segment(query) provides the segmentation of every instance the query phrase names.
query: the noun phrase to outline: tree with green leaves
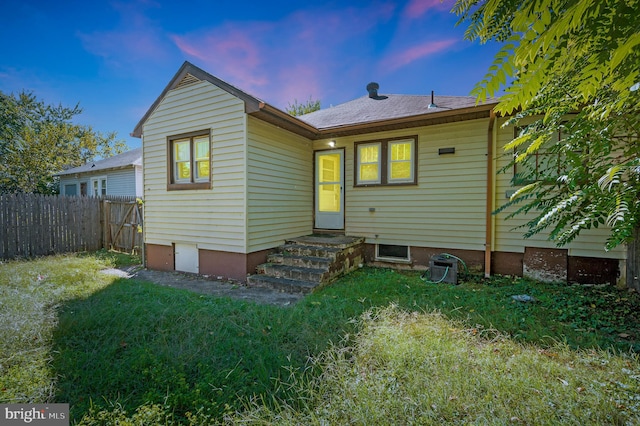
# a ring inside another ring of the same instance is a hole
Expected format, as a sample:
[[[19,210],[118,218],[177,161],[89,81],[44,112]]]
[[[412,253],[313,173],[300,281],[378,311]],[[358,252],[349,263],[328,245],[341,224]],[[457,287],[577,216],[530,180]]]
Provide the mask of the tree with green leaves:
[[[583,230],[607,224],[610,228],[610,236],[606,244],[607,250],[629,240],[640,225],[640,83],[640,0],[458,0],[452,11],[460,17],[459,23],[468,23],[465,38],[482,42],[495,41],[503,44],[487,74],[473,92],[481,101],[505,89],[495,112],[509,118],[505,124],[522,130],[504,149],[513,156],[512,169],[515,163],[522,172],[515,184],[525,183],[504,207],[517,206],[507,217],[529,213],[525,237],[547,230],[557,245],[568,244]],[[541,157],[545,164],[540,166]]]
[[[20,192],[31,193],[54,194],[58,192],[58,183],[53,174],[69,168],[79,166],[98,157],[105,158],[126,151],[126,144],[122,141],[116,140],[116,133],[104,135],[95,131],[89,126],[75,124],[70,121],[82,111],[77,104],[74,108],[49,105],[38,99],[31,93],[22,92],[17,95],[0,93],[0,194]]]
[[[308,101],[304,103],[299,103],[295,98],[293,104],[289,103],[286,109],[287,113],[293,116],[300,116],[312,112],[316,111],[321,109],[321,105],[320,100],[314,100],[310,97]]]

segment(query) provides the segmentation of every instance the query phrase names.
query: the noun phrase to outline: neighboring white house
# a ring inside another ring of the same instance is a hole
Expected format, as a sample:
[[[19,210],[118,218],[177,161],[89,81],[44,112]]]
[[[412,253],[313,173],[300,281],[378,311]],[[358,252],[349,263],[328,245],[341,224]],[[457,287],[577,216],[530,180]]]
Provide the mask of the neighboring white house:
[[[142,176],[142,147],[112,157],[82,165],[56,174],[60,179],[60,195],[101,196],[134,196],[143,197]]]

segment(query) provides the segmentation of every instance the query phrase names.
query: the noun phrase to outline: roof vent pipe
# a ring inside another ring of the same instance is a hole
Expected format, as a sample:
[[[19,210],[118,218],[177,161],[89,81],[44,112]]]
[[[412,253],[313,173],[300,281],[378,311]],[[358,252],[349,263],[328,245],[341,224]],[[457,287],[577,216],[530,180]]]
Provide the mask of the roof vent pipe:
[[[434,92],[432,89],[431,94],[431,102],[428,106],[428,110],[429,109],[437,108],[437,106],[434,102]]]
[[[375,99],[379,96],[378,95],[379,84],[375,82],[370,82],[366,87],[367,92],[368,91],[370,99],[371,98]]]

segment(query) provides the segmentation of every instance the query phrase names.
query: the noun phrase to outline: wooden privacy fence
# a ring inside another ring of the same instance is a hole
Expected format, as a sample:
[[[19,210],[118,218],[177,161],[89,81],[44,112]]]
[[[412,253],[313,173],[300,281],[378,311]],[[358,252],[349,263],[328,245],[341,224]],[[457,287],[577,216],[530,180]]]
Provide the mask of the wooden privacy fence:
[[[132,252],[142,248],[142,234],[138,231],[142,225],[141,207],[137,204],[134,197],[111,197],[105,198],[54,196],[34,194],[0,194],[0,259],[9,259],[21,257],[33,257],[61,253],[99,250],[103,248]]]

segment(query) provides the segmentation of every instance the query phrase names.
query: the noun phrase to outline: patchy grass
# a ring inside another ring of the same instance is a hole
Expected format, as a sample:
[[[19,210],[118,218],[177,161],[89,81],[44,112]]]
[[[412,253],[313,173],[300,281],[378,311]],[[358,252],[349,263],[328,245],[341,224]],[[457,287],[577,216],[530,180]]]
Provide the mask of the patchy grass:
[[[458,322],[450,328],[474,330],[478,334],[510,335],[518,344],[535,345],[536,350],[559,354],[582,348],[577,357],[601,357],[639,347],[638,295],[612,289],[542,284],[526,280],[500,277],[489,280],[471,277],[459,286],[424,283],[417,274],[370,268],[362,269],[290,307],[282,308],[207,296],[135,280],[115,280],[96,271],[105,267],[136,262],[103,252],[95,256],[43,258],[32,262],[10,262],[0,265],[0,299],[3,325],[24,323],[13,343],[1,346],[2,402],[70,402],[73,420],[91,424],[133,423],[137,424],[180,423],[204,424],[225,417],[232,419],[250,397],[261,396],[271,401],[266,412],[280,405],[304,412],[300,383],[310,383],[310,392],[319,393],[315,381],[333,367],[324,362],[341,350],[352,354],[361,343],[361,326],[356,319],[365,313],[393,303],[399,311],[431,312],[435,309]],[[17,295],[35,295],[10,312],[4,310]],[[514,302],[512,295],[527,294],[537,298],[535,303]]]
[[[294,374],[288,384],[295,388],[298,396],[293,404],[282,400],[278,405],[255,400],[246,411],[226,419],[231,424],[287,424],[291,425],[324,424],[528,424],[545,425],[568,424],[640,424],[640,360],[634,356],[623,357],[599,350],[574,351],[562,344],[548,349],[519,344],[494,330],[480,332],[464,323],[449,320],[439,313],[411,313],[391,307],[363,314],[361,328],[352,346],[333,347],[315,361],[322,374],[309,380],[300,380]]]
[[[72,299],[85,299],[93,293],[109,285],[114,279],[98,272],[113,264],[93,257],[56,256],[30,261],[13,261],[0,264],[0,343],[0,402],[9,403],[48,402],[54,398],[56,373],[51,369],[51,361],[53,357],[53,333],[58,323],[58,310],[63,303]]]
[[[81,256],[88,256],[97,258],[106,262],[114,267],[123,267],[137,265],[141,265],[142,261],[140,256],[132,254],[113,251],[103,249],[97,252],[89,253],[82,253]]]
[[[546,284],[516,277],[497,276],[488,279],[478,276],[468,276],[460,285],[434,284],[421,281],[419,274],[412,272],[398,272],[386,269],[364,268],[344,278],[317,295],[319,302],[340,304],[348,315],[356,316],[362,311],[352,302],[357,301],[365,308],[384,306],[392,302],[407,310],[441,310],[447,317],[463,320],[472,325],[482,328],[495,328],[519,341],[548,346],[562,341],[573,348],[602,348],[625,352],[632,350],[640,353],[640,294],[610,287],[557,284]],[[516,295],[530,295],[536,300],[531,303],[518,302],[511,298]]]

